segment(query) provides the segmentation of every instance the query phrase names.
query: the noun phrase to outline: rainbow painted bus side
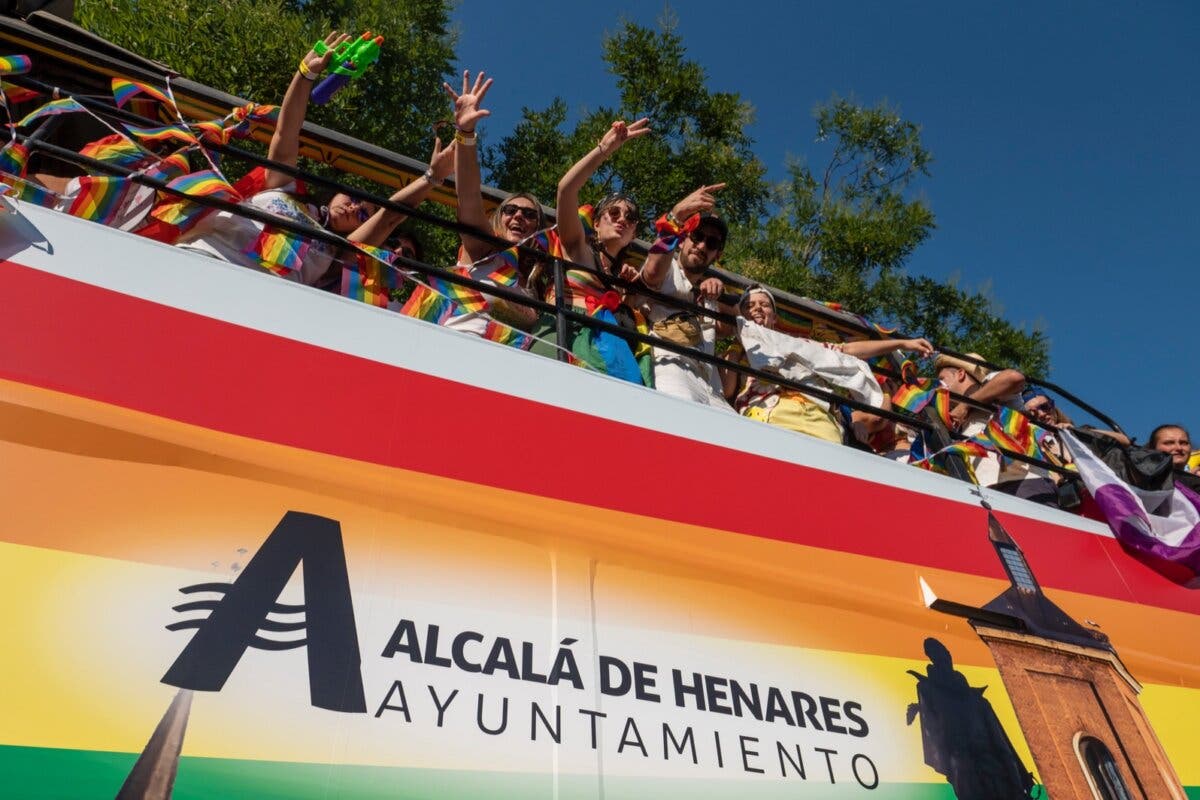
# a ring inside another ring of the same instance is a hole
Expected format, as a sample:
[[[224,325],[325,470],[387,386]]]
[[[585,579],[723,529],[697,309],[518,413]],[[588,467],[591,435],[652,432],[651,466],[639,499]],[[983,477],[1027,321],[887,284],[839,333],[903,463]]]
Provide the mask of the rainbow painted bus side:
[[[1106,634],[1141,690],[1137,700],[1188,796],[1200,797],[1195,722],[1200,716],[1200,598],[1127,557],[1102,525],[768,426],[24,204],[0,199],[0,449],[2,611],[8,656],[0,664],[0,760],[11,797],[113,797],[138,772],[143,797],[955,797],[945,775],[927,763],[928,708],[911,718],[929,637],[945,646],[966,686],[979,687],[1021,764],[1047,785],[990,650],[967,622],[926,608],[919,580],[956,601],[981,607],[1010,585],[988,537],[984,498],[1023,551],[1047,596],[1077,621]],[[1182,796],[1141,784],[1143,797]]]

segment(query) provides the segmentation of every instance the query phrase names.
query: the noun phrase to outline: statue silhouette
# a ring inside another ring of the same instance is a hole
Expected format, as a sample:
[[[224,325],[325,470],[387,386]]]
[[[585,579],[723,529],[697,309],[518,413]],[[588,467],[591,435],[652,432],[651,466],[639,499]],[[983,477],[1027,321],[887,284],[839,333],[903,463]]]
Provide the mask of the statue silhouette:
[[[924,675],[908,669],[917,680],[917,702],[908,706],[906,720],[909,726],[920,714],[925,763],[947,779],[959,800],[997,800],[1033,797],[1034,778],[1025,767],[984,694],[987,687],[971,687],[964,676],[954,668],[951,654],[941,642],[931,637],[924,641],[924,651],[931,661]]]

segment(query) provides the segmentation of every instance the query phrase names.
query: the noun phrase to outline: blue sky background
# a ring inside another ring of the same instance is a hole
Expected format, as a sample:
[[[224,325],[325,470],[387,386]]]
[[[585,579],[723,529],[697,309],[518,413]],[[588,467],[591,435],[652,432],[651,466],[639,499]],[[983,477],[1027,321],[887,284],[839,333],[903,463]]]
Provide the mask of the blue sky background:
[[[885,100],[923,128],[923,141],[934,157],[931,173],[917,188],[936,214],[937,231],[909,262],[908,271],[987,290],[1008,320],[1042,328],[1051,339],[1052,379],[1108,413],[1141,441],[1158,422],[1182,421],[1200,438],[1200,375],[1196,362],[1200,213],[1200,2],[1066,3],[747,2],[739,4],[694,0],[672,6],[690,58],[705,66],[710,89],[737,92],[757,109],[750,134],[773,179],[780,179],[789,154],[821,164],[825,153],[814,141],[813,107],[837,93],[870,104]],[[561,95],[573,112],[617,101],[615,83],[601,59],[601,41],[625,19],[653,26],[666,6],[617,0],[609,3],[463,0],[455,12],[460,68],[485,69],[497,79],[486,103],[494,113],[482,128],[492,143],[511,131],[524,105],[540,109]]]

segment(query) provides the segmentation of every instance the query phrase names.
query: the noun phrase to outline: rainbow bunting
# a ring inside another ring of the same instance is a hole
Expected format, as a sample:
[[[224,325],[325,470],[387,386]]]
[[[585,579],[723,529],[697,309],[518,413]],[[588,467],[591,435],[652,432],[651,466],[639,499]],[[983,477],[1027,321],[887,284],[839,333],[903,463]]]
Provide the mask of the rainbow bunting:
[[[166,94],[160,90],[146,84],[118,77],[112,79],[111,84],[113,97],[118,108],[124,107],[127,102],[136,95],[143,94],[147,95],[174,108],[174,105]]]
[[[357,247],[364,252],[355,255],[354,266],[344,266],[342,272],[341,295],[379,307],[387,307],[393,290],[399,287],[399,273],[390,266],[394,254],[383,249],[355,243]]]
[[[200,134],[199,138],[205,142],[224,144],[228,142],[231,129],[227,128],[223,125],[223,120],[210,120],[190,124],[191,129]]]
[[[400,310],[402,314],[437,324],[443,324],[457,313],[455,305],[450,299],[434,291],[425,285],[418,283],[410,296]]]
[[[29,148],[21,142],[12,141],[0,149],[0,171],[23,178],[27,170],[27,164],[30,153]]]
[[[141,148],[134,142],[116,135],[112,135],[86,144],[79,150],[79,154],[101,162],[132,168],[151,155]]]
[[[73,98],[68,97],[51,101],[28,114],[22,120],[17,123],[17,127],[22,127],[34,121],[47,117],[68,113],[78,112],[87,110]]]
[[[534,343],[534,337],[511,326],[497,322],[493,320],[488,320],[483,336],[485,339],[516,348],[526,350]]]
[[[8,185],[11,189],[5,193],[23,201],[49,208],[53,208],[59,200],[59,195],[33,182],[14,175],[0,174],[0,181]]]
[[[93,176],[83,176],[78,178],[79,190],[68,209],[68,213],[81,218],[107,225],[115,219],[120,210],[124,196],[132,181],[127,177]]]
[[[986,433],[998,446],[1010,451],[1031,457],[1045,460],[1038,443],[1037,428],[1033,426],[1025,415],[1013,409],[1001,406],[988,423]]]
[[[31,70],[32,64],[30,57],[26,55],[10,55],[8,56],[0,56],[0,75],[16,75],[28,73]]]
[[[165,157],[140,170],[145,176],[169,183],[189,173],[191,169],[187,156],[183,150]]]
[[[213,170],[204,170],[192,172],[170,181],[167,187],[191,196],[210,197],[220,199],[237,201],[241,199],[232,186]]]
[[[285,276],[300,269],[310,245],[309,241],[291,232],[269,226],[265,226],[254,242],[243,251],[247,255],[254,256],[264,268],[277,275]]]
[[[249,137],[253,122],[267,122],[273,125],[277,122],[280,106],[249,103],[243,106],[234,108],[223,120],[227,134],[239,139]]]
[[[480,292],[470,287],[444,280],[432,275],[428,275],[425,280],[434,291],[448,298],[465,313],[485,311],[488,306],[488,301]],[[469,274],[467,268],[455,268],[453,272],[465,277]]]
[[[128,132],[142,141],[152,142],[177,141],[187,144],[194,145],[199,144],[198,138],[187,128],[177,125],[155,126],[144,127],[140,126],[126,125],[125,127]]]
[[[23,103],[40,97],[40,93],[34,90],[7,83],[0,83],[0,90],[2,90],[4,97],[4,101],[11,103]]]
[[[934,398],[934,404],[935,410],[939,418],[948,429],[954,427],[950,415],[950,401],[949,390],[944,387],[940,387],[935,391]]]

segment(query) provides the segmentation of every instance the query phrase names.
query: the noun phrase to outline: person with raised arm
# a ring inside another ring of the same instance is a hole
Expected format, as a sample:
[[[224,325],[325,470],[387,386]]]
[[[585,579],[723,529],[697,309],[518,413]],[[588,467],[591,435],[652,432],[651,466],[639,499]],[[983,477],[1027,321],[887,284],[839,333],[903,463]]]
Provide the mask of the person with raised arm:
[[[634,280],[639,272],[624,261],[627,248],[636,236],[640,219],[639,208],[630,196],[620,193],[609,194],[595,206],[589,220],[581,219],[579,196],[581,189],[600,166],[627,142],[650,133],[648,118],[630,123],[615,120],[594,147],[569,169],[559,182],[557,196],[557,231],[564,258],[585,268],[566,270],[564,302],[574,312],[638,329],[640,315],[624,303],[619,292],[612,291],[611,277]],[[559,344],[574,353],[577,360],[592,368],[629,381],[653,386],[652,366],[649,348],[630,343],[614,334],[590,329],[571,322],[567,341]],[[543,337],[554,337],[554,319],[543,317],[536,332]],[[557,302],[553,281],[548,281],[542,298],[548,303]]]
[[[345,236],[351,242],[374,246],[382,245],[405,216],[339,192],[325,206],[301,195],[294,178],[284,170],[266,168],[261,189],[242,203],[297,223],[317,227]],[[283,99],[267,158],[289,168],[298,164],[301,132],[313,87],[333,56],[333,51],[350,36],[332,31],[325,39],[325,56],[311,50],[302,58]],[[256,252],[256,245],[264,234],[264,224],[226,210],[206,213],[196,225],[179,239],[177,246],[251,268],[279,273],[280,269],[268,270]],[[285,270],[282,277],[309,285],[328,287],[341,281],[341,266],[336,260],[340,248],[313,240],[299,250],[298,262]],[[412,207],[421,203],[435,186],[441,184],[453,169],[455,144],[443,148],[436,138],[429,166],[425,173],[392,195],[390,201]]]
[[[477,123],[492,113],[480,105],[494,81],[480,70],[472,83],[468,70],[463,71],[461,90],[456,92],[447,82],[442,87],[454,103],[455,146],[454,167],[458,222],[484,233],[516,245],[546,226],[541,205],[535,196],[527,192],[518,192],[508,196],[496,209],[489,219],[485,212],[480,167],[477,152]],[[539,316],[536,309],[489,296],[487,312],[464,312],[448,318],[444,323],[446,327],[487,337],[491,329],[489,317],[523,330],[531,328]],[[482,282],[495,284],[505,265],[499,255],[503,249],[490,240],[461,233],[457,267],[468,277]],[[528,256],[518,258],[517,274],[504,277],[506,285],[532,297],[531,278],[537,269],[537,262]]]
[[[831,343],[818,342],[776,331],[778,320],[774,297],[766,288],[756,284],[746,288],[739,305],[741,314],[737,328],[744,362],[761,371],[774,372],[796,383],[850,397],[862,403],[879,408],[887,407],[887,400],[865,360],[900,350],[915,352],[926,357],[934,352],[932,346],[926,339],[889,339]],[[826,401],[754,376],[744,378],[732,370],[724,370],[726,396],[734,398],[734,406],[742,415],[835,443],[845,442],[844,425],[836,408]]]
[[[685,303],[697,303],[708,309],[736,313],[736,308],[720,306],[718,300],[724,290],[723,281],[706,273],[724,251],[729,230],[724,220],[712,213],[716,200],[715,194],[726,185],[719,183],[700,187],[675,204],[655,225],[658,236],[641,268],[640,281],[648,288]],[[654,385],[657,390],[678,397],[725,410],[732,410],[724,395],[719,370],[713,365],[657,346],[654,350]],[[696,348],[712,356],[718,334],[725,335],[732,331],[729,325],[716,323],[714,319],[647,297],[642,307],[653,334],[674,343]]]

